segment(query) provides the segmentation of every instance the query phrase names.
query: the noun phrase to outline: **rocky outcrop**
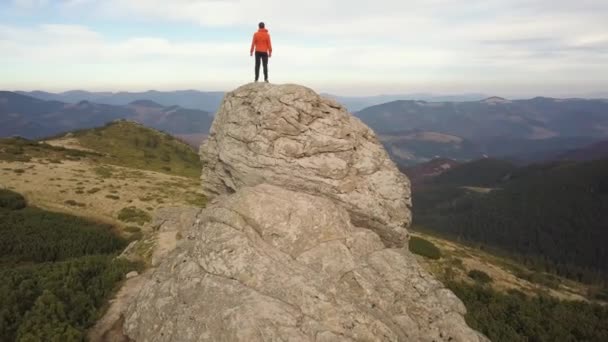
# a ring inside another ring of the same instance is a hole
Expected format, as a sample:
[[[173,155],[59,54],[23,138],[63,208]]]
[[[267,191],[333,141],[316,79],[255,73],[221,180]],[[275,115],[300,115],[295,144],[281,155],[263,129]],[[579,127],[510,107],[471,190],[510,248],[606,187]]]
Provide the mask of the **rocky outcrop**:
[[[410,208],[411,203],[409,181],[398,170],[371,130],[334,101],[321,97],[311,90],[301,86],[291,85],[249,84],[227,94],[212,126],[208,142],[201,147],[201,159],[204,163],[202,175],[202,186],[208,196],[235,192],[241,188],[266,183],[297,191],[323,196],[335,201],[348,210],[354,223],[374,230],[388,246],[402,246],[407,238],[406,228],[411,220]]]
[[[388,159],[372,132],[338,106],[302,87],[256,84],[242,87],[227,96],[217,117],[208,143],[200,149],[204,160],[203,185],[207,194],[217,196],[206,209],[181,215],[173,212],[163,225],[181,227],[176,249],[163,258],[125,314],[124,331],[134,341],[466,341],[486,341],[484,337],[468,327],[463,318],[465,308],[458,298],[422,269],[406,248],[399,248],[406,240],[406,227],[410,220],[408,182]]]
[[[406,249],[386,249],[375,232],[352,226],[347,210],[325,198],[287,190],[270,185],[260,185],[252,188],[243,188],[233,195],[220,198],[198,216],[199,223],[186,234],[184,243],[158,269],[127,312],[124,331],[136,341],[475,341],[480,336],[467,327],[463,320],[464,306],[454,295],[420,268]]]

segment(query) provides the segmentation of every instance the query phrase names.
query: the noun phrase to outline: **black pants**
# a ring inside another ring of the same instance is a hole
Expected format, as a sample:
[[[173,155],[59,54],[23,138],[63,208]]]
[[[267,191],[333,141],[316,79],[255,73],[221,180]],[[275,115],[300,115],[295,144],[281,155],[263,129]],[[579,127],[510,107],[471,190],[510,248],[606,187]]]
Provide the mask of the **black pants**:
[[[263,67],[264,75],[265,80],[268,80],[268,53],[264,52],[257,52],[256,50],[255,55],[255,78],[256,82],[259,78],[260,64],[261,61],[263,63]]]

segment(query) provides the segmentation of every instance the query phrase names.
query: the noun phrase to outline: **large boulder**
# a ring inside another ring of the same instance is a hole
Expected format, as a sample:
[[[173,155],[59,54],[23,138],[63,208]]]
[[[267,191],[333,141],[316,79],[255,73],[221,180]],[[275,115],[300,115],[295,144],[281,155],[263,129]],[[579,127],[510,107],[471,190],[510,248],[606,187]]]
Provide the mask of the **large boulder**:
[[[403,246],[407,238],[407,228],[411,222],[409,181],[392,162],[373,132],[358,119],[351,115],[340,105],[332,100],[321,97],[310,89],[296,85],[272,85],[263,83],[245,85],[227,94],[215,118],[207,143],[202,146],[200,151],[203,164],[202,185],[207,197],[234,192],[241,188],[266,183],[301,192],[322,196],[330,199],[347,209],[354,224],[374,230],[387,246]]]
[[[315,196],[270,185],[259,185],[254,187],[242,187],[234,194],[220,197],[187,224],[183,241],[158,268],[126,312],[124,327],[126,334],[135,341],[248,341],[485,341],[484,337],[469,328],[463,318],[465,307],[454,295],[422,269],[406,249],[387,249],[374,231],[355,227],[351,222],[350,214],[340,203],[323,196]]]
[[[215,120],[209,140],[201,149],[203,164],[203,186],[207,195],[214,198],[207,209],[164,212],[159,223],[159,233],[180,233],[160,255],[157,267],[125,314],[124,331],[134,341],[320,341],[486,341],[484,337],[468,327],[463,318],[465,308],[458,298],[426,272],[404,246],[410,221],[410,192],[408,179],[399,172],[370,130],[336,103],[320,97],[307,88],[291,85],[254,84],[242,87],[227,95]]]

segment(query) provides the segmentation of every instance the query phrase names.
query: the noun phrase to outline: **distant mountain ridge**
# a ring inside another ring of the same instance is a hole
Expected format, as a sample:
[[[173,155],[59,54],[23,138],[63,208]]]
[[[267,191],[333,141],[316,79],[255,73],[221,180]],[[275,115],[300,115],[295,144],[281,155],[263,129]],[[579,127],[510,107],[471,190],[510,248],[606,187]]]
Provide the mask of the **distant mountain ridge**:
[[[192,108],[213,113],[217,110],[222,99],[225,93],[217,91],[207,92],[193,90],[171,91],[157,91],[153,90],[142,92],[91,92],[79,90],[75,90],[59,93],[55,93],[40,91],[15,91],[19,94],[29,96],[48,101],[56,101],[70,103],[77,103],[81,101],[88,101],[101,104],[124,106],[136,101],[148,100],[159,104],[166,107],[176,105],[186,108]]]
[[[395,101],[367,108],[354,114],[379,134],[387,149],[398,163],[410,165],[441,157],[463,160],[470,160],[486,156],[508,158],[521,163],[541,161],[569,150],[583,147],[608,137],[608,100],[558,99],[539,97],[526,100],[510,100],[499,97],[490,97],[479,101],[457,102],[433,102],[406,100]],[[434,135],[452,136],[451,140],[412,139],[412,132],[427,132],[425,136]]]
[[[471,93],[447,95],[443,95],[424,93],[415,93],[411,94],[378,95],[372,96],[342,96],[330,94],[322,94],[322,95],[336,100],[353,112],[359,111],[371,106],[399,100],[416,100],[434,102],[450,102],[473,101],[481,100],[488,97],[487,95],[476,93]]]
[[[115,105],[125,105],[138,100],[148,100],[156,102],[164,106],[177,105],[182,107],[198,109],[215,113],[218,109],[225,92],[217,91],[182,90],[178,91],[157,91],[153,90],[141,92],[91,92],[80,90],[72,90],[59,93],[54,93],[43,91],[14,91],[20,94],[44,100],[51,100],[70,103],[75,103],[85,100],[97,103]],[[480,100],[488,96],[476,93],[448,95],[440,95],[424,93],[417,93],[413,94],[382,95],[368,96],[341,96],[329,94],[322,95],[334,99],[346,106],[352,112],[358,111],[371,106],[397,100],[453,101],[465,101]]]
[[[177,106],[164,107],[149,100],[137,100],[125,106],[118,106],[94,103],[87,100],[83,100],[76,103],[65,103],[57,101],[47,101],[11,92],[0,92],[0,137],[17,135],[27,138],[39,138],[77,129],[96,127],[118,119],[129,119],[172,134],[184,134],[207,133],[209,129],[213,118],[208,112],[199,110],[187,109]]]
[[[568,136],[604,137],[608,136],[608,100],[564,99],[558,99],[539,97],[527,100],[507,100],[496,96],[479,101],[457,102],[433,102],[406,100],[401,100],[370,107],[356,113],[356,115],[378,132],[383,134],[414,129],[441,132],[477,141],[500,138],[543,139]]]

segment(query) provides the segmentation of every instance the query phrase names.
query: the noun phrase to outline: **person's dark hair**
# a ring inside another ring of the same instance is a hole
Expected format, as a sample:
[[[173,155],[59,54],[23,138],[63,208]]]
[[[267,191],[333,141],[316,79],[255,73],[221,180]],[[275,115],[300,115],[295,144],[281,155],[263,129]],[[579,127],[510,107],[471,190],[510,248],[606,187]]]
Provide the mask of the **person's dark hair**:
[[[264,22],[260,22],[258,25],[259,28],[261,29],[265,28],[265,23]]]

